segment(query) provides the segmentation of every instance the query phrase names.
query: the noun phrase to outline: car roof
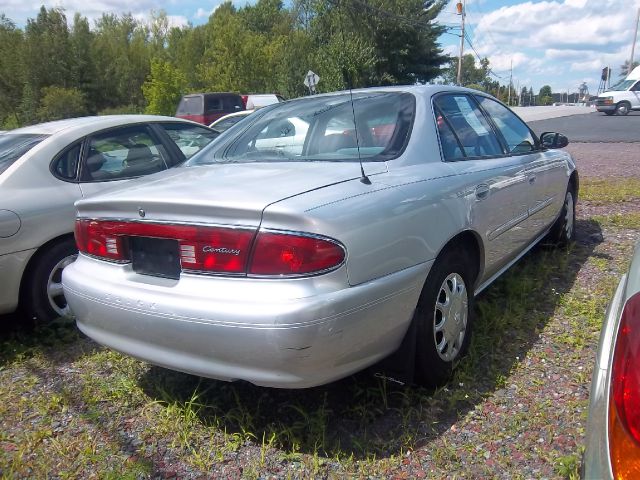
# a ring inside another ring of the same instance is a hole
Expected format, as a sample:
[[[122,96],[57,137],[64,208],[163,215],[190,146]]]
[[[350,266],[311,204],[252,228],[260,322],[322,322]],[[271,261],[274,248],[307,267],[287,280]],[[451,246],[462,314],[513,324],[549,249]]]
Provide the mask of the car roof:
[[[12,130],[4,133],[9,134],[39,134],[52,135],[64,131],[70,132],[80,129],[84,129],[89,126],[96,130],[127,124],[154,122],[175,122],[199,124],[174,117],[150,115],[137,115],[116,115],[92,116],[73,118],[42,123]]]
[[[329,96],[342,94],[359,93],[384,92],[404,92],[411,93],[418,96],[429,97],[442,92],[453,92],[470,93],[484,95],[489,95],[481,91],[458,86],[434,84],[435,85],[403,85],[395,86],[373,87],[363,88],[326,93],[314,95],[315,97],[322,96]],[[310,98],[307,96],[287,101],[296,101],[302,98]]]

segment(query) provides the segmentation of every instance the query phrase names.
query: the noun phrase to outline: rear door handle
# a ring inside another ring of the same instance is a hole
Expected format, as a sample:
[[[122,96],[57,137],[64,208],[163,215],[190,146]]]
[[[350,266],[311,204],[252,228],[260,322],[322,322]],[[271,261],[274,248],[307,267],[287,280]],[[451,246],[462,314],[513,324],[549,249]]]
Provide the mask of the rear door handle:
[[[486,184],[481,184],[476,186],[475,191],[475,195],[478,200],[483,200],[487,198],[489,196],[490,190],[489,186]]]

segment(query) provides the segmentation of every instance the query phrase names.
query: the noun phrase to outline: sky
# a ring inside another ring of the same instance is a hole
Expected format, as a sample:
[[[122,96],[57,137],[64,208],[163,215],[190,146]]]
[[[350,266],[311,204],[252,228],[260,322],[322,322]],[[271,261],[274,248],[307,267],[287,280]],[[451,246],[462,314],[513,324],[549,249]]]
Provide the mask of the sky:
[[[508,83],[512,64],[514,86],[531,86],[536,94],[543,85],[551,85],[553,92],[575,92],[583,81],[587,83],[590,93],[595,94],[598,88],[601,69],[606,66],[612,67],[612,83],[619,79],[620,65],[630,58],[636,16],[640,0],[567,0],[543,1],[533,0],[524,2],[516,0],[466,0],[466,29],[473,49],[465,42],[465,52],[488,58],[496,79],[504,84]],[[69,20],[77,11],[91,20],[98,18],[103,12],[122,13],[129,12],[141,20],[148,18],[152,10],[166,10],[172,25],[203,24],[223,0],[79,0],[0,0],[0,11],[21,27],[25,25],[27,18],[36,18],[40,5],[64,8]],[[451,1],[437,19],[442,24],[452,27],[451,31],[441,36],[440,41],[446,54],[459,55],[460,16],[456,14],[455,0]],[[635,59],[640,61],[640,40],[636,45]],[[247,0],[233,0],[236,5],[243,6]]]

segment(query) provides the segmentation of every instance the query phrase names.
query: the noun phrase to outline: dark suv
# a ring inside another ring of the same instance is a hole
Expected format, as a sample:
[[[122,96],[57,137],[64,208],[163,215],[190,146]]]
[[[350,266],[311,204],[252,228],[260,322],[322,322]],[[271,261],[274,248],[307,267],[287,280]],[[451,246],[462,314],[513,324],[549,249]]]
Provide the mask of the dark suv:
[[[245,110],[245,106],[240,95],[233,93],[196,93],[183,96],[177,109],[176,117],[191,120],[206,125],[227,114]]]

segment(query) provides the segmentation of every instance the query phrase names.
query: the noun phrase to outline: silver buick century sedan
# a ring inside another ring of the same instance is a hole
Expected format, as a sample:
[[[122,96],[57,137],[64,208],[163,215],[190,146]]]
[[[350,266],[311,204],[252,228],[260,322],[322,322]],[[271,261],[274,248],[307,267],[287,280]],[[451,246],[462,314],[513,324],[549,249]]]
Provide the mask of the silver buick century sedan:
[[[562,244],[572,240],[579,179],[571,155],[560,150],[568,140],[557,133],[544,133],[540,139],[506,106],[479,91],[445,86],[412,86],[369,89],[312,96],[263,108],[229,130],[183,166],[130,184],[124,189],[77,202],[76,240],[80,253],[78,260],[63,271],[63,287],[80,329],[97,342],[156,365],[201,376],[231,381],[244,380],[267,387],[300,388],[328,383],[362,369],[402,348],[413,355],[417,381],[432,385],[445,381],[470,342],[474,297],[543,238]]]

